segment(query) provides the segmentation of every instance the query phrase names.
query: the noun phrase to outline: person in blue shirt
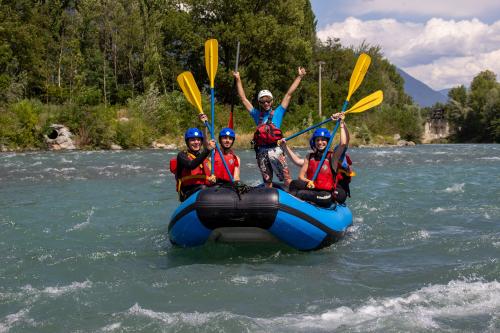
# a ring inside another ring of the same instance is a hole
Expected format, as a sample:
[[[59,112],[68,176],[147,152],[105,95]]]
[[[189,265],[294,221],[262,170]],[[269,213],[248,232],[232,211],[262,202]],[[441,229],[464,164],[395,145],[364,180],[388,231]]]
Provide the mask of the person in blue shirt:
[[[257,127],[254,136],[254,145],[258,165],[264,182],[267,187],[272,187],[273,173],[277,176],[280,181],[283,181],[285,186],[289,185],[291,181],[291,177],[284,153],[277,143],[283,136],[280,128],[282,123],[283,118],[291,99],[292,95],[298,87],[302,79],[306,72],[303,67],[299,67],[297,76],[289,88],[280,104],[277,108],[273,109],[273,94],[268,90],[261,90],[258,94],[258,102],[259,106],[256,109],[247,98],[244,90],[239,72],[233,72],[233,76],[235,77],[238,94],[244,106],[252,117]]]

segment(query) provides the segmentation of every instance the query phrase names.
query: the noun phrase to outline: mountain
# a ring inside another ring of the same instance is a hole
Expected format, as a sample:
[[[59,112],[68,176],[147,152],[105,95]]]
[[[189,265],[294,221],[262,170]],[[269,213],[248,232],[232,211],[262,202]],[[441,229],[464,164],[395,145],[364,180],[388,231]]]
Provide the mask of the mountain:
[[[439,90],[439,94],[440,93],[447,98],[448,98],[448,95],[449,91],[453,88],[449,88],[445,89]]]
[[[431,106],[438,102],[442,103],[446,103],[448,98],[440,92],[434,90],[422,82],[409,75],[409,74],[398,68],[397,69],[398,73],[402,76],[405,82],[404,86],[405,92],[413,98],[414,102],[418,104],[422,107],[426,107]]]

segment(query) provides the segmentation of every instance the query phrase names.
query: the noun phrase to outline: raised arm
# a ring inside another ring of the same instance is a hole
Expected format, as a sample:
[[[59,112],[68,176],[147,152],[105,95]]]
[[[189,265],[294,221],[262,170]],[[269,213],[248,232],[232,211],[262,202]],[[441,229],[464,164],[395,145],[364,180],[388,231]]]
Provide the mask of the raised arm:
[[[233,72],[233,75],[236,80],[237,91],[241,101],[249,113],[253,108],[253,106],[246,96],[244,90],[239,72]]]
[[[335,171],[337,167],[337,162],[340,158],[343,152],[349,143],[349,139],[350,139],[348,130],[344,121],[345,115],[344,113],[337,113],[331,116],[335,120],[340,119],[340,142],[339,146],[335,152],[334,153],[334,161],[333,165]]]
[[[204,126],[203,130],[204,134],[203,146],[206,148],[207,148],[209,139],[210,138],[210,134],[207,127],[205,125],[206,122],[208,122],[208,117],[203,113],[199,114],[199,116],[200,122],[202,122]]]
[[[291,99],[292,95],[298,87],[303,77],[306,73],[305,69],[303,67],[299,67],[298,70],[298,75],[293,82],[289,88],[282,101],[281,102],[281,106],[285,109],[287,109]]]

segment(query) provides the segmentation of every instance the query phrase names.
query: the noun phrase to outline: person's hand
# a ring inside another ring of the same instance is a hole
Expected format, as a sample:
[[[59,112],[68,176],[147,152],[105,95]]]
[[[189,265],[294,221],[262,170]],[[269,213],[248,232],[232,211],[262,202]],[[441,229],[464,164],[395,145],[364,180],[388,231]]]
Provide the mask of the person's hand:
[[[334,121],[340,120],[339,119],[343,121],[345,118],[345,114],[342,112],[338,112],[340,113],[335,113],[331,115],[331,119]]]
[[[309,189],[314,189],[315,187],[314,183],[311,179],[309,182],[308,180],[307,187]]]
[[[301,67],[298,67],[298,76],[302,78],[302,77],[306,75],[306,72],[305,68]]]
[[[240,80],[240,76],[239,72],[235,71],[237,72],[233,71],[232,73],[233,77],[237,80]]]
[[[210,152],[211,151],[216,148],[216,144],[215,140],[211,139],[213,140],[208,141],[207,148]]]
[[[199,118],[202,123],[208,122],[208,118],[206,114],[202,113],[200,115],[199,113]]]
[[[282,147],[286,146],[286,140],[287,139],[283,138],[279,140],[278,139],[277,144],[280,146],[284,146]]]
[[[216,176],[214,175],[209,176],[207,178],[208,182],[212,183],[210,184],[215,184],[217,180]]]

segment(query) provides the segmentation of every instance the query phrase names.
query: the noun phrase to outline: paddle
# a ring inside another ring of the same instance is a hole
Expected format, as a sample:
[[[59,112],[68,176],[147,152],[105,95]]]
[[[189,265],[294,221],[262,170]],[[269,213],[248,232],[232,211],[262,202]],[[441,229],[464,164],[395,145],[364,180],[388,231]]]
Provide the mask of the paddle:
[[[233,129],[234,127],[233,120],[234,100],[235,91],[236,83],[236,78],[234,78],[233,81],[233,85],[231,93],[231,107],[228,125],[229,128]],[[238,40],[237,44],[237,48],[235,66],[235,72],[238,72],[239,55],[240,49],[240,43]]]
[[[207,73],[210,81],[211,103],[211,122],[212,132],[215,128],[214,125],[215,116],[214,93],[214,82],[217,70],[218,64],[218,43],[216,39],[210,39],[205,42],[205,64]],[[215,151],[212,150],[211,160],[212,176],[214,173],[214,157]],[[212,134],[212,140],[214,137]],[[221,160],[223,157],[221,154]]]
[[[383,94],[381,90],[379,90],[365,97],[361,100],[356,103],[355,105],[345,112],[345,114],[354,113],[359,113],[363,112],[380,104],[383,100]],[[333,120],[330,117],[321,122],[311,126],[305,129],[291,135],[285,138],[286,142],[306,132],[318,127]]]
[[[352,74],[350,79],[349,86],[348,94],[342,108],[343,113],[347,108],[350,98],[354,92],[360,85],[363,80],[366,73],[371,62],[371,58],[366,54],[364,53],[359,56]],[[329,150],[333,141],[333,139],[340,124],[340,120],[338,120],[326,147],[319,164],[314,174],[312,181],[315,181],[323,164]]]
[[[178,75],[177,81],[189,103],[196,107],[196,108],[201,115],[203,112],[201,101],[201,95],[197,85],[191,72],[186,71]],[[232,183],[234,183],[234,180],[227,165],[219,146],[216,141],[216,148],[221,157],[224,167]],[[204,122],[205,126],[209,129],[212,139],[214,138],[214,134],[213,129],[207,121]],[[213,166],[212,171],[213,173]]]

